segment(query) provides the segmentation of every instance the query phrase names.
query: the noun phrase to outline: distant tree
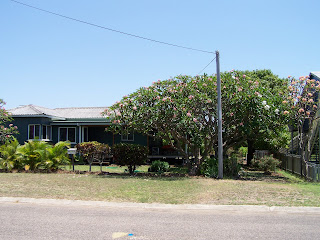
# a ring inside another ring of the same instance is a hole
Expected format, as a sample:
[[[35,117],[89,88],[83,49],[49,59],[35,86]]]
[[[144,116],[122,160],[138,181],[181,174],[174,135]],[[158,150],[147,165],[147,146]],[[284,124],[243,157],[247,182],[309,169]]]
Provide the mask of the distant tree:
[[[17,126],[15,126],[12,124],[6,125],[9,123],[13,121],[13,120],[10,115],[4,107],[5,103],[1,98],[0,101],[0,144],[2,144],[9,140],[13,140],[13,136],[16,134],[18,134]]]

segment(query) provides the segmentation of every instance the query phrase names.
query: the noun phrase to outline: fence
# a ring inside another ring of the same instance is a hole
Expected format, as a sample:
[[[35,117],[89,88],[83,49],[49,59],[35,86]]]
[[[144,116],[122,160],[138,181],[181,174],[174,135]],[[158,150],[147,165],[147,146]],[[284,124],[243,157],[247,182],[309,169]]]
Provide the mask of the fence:
[[[302,161],[300,155],[282,154],[276,154],[275,157],[277,157],[281,162],[281,168],[291,172],[302,176],[309,180],[313,181],[320,182],[320,164],[318,164],[307,162]]]

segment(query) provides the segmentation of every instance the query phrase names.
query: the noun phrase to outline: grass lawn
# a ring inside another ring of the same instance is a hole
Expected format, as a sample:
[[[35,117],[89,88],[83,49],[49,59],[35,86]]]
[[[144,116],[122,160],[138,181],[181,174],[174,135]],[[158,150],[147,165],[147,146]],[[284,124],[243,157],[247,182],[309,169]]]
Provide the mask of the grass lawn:
[[[244,180],[220,180],[198,177],[158,177],[148,176],[108,175],[69,173],[53,173],[49,174],[37,173],[0,173],[0,197],[22,197],[45,198],[95,200],[126,202],[163,203],[184,204],[188,203],[211,204],[256,205],[281,206],[313,206],[320,207],[320,184],[306,182],[283,171],[278,171],[278,173],[270,176],[257,172],[244,173]],[[124,168],[120,169],[114,166],[104,166],[104,171],[116,173],[123,172]],[[88,170],[88,166],[78,166],[80,171]],[[147,166],[143,166],[137,171],[147,171]],[[100,167],[96,166],[91,170],[96,171],[100,171]]]

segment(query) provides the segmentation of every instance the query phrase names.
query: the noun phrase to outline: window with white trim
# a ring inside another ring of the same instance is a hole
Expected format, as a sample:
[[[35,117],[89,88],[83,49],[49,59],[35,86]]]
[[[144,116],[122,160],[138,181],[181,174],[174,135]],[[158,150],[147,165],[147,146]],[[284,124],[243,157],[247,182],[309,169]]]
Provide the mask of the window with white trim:
[[[59,141],[68,141],[72,143],[76,143],[76,127],[60,127],[59,130]]]
[[[28,138],[29,140],[40,139],[40,125],[38,124],[30,124],[28,127]]]
[[[52,129],[51,126],[47,125],[43,125],[42,128],[42,139],[45,140],[51,140],[52,133]]]
[[[121,134],[121,140],[124,141],[134,141],[134,132],[131,130],[126,129],[128,128],[123,128]]]

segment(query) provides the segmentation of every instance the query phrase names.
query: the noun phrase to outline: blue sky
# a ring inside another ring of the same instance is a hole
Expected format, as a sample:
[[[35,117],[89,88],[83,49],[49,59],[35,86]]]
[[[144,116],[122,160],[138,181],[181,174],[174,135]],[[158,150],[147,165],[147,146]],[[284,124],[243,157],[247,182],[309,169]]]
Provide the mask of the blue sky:
[[[181,74],[196,75],[213,59],[215,55],[172,47],[127,36],[65,19],[26,7],[8,0],[1,0],[0,5],[0,97],[7,102],[6,108],[10,109],[20,105],[33,104],[51,108],[68,107],[109,106],[126,94],[133,92],[140,87],[150,85],[153,81],[162,80]],[[83,0],[18,0],[24,3],[40,8],[109,28],[157,40],[213,52],[220,50],[221,71],[236,70],[270,69],[280,77],[308,75],[310,71],[320,71],[319,58],[320,21],[317,12],[320,7],[320,1],[316,0],[258,0],[199,0],[195,1],[169,0],[154,1],[110,0],[87,1]],[[209,74],[216,73],[215,62],[204,71]]]

